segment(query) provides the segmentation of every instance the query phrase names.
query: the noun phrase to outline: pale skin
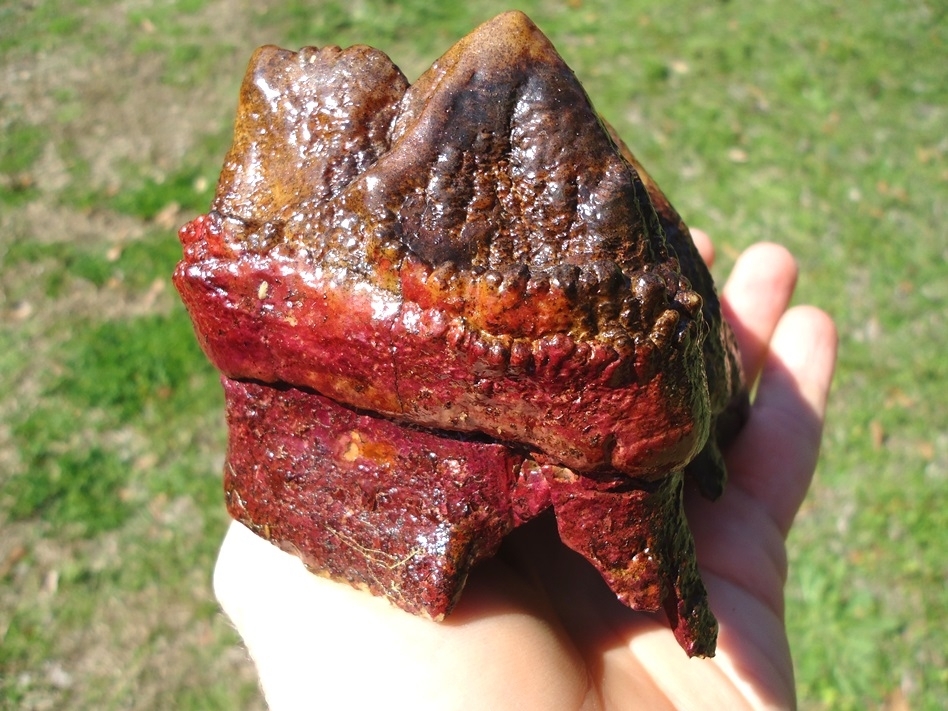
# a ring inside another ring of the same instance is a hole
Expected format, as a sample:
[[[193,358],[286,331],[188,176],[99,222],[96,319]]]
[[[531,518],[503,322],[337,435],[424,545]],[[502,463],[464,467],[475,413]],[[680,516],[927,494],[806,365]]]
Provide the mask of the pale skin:
[[[795,700],[793,669],[784,620],[784,588],[787,572],[785,539],[810,484],[817,459],[826,404],[835,362],[837,338],[832,320],[812,305],[788,307],[797,277],[796,263],[784,247],[763,243],[752,246],[740,256],[722,292],[723,311],[736,332],[747,377],[758,384],[750,421],[726,454],[730,478],[724,495],[713,504],[686,490],[686,510],[695,538],[699,565],[720,629],[716,657],[690,660],[679,647],[661,614],[636,613],[620,605],[591,565],[559,543],[553,522],[546,517],[513,533],[498,556],[476,567],[454,612],[444,624],[414,617],[367,593],[310,574],[298,561],[234,523],[226,536],[215,571],[215,592],[255,661],[263,690],[271,709],[483,709],[554,710],[794,708]],[[713,263],[713,247],[705,234],[696,231],[694,240],[707,263]]]

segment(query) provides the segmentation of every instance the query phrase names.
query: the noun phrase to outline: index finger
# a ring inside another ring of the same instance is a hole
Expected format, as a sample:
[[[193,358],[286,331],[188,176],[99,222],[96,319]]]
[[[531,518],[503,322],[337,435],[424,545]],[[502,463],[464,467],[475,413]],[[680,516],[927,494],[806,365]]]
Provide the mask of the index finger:
[[[729,468],[734,474],[732,483],[741,487],[759,501],[783,534],[787,533],[809,487],[817,462],[827,401],[834,370],[837,346],[837,335],[834,323],[826,313],[812,306],[800,306],[787,311],[778,324],[765,356],[761,377],[750,420],[728,453]]]
[[[760,243],[751,246],[740,255],[722,291],[722,314],[731,326],[737,339],[745,375],[750,386],[755,382],[761,370],[771,337],[781,316],[789,304],[797,280],[797,268],[795,260],[786,248],[772,243]]]

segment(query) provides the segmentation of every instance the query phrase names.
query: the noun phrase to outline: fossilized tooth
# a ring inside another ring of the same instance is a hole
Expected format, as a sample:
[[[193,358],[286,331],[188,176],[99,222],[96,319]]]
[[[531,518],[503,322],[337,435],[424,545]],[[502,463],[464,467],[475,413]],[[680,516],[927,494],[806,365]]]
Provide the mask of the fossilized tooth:
[[[472,565],[495,552],[506,532],[552,506],[564,541],[591,560],[622,600],[637,610],[665,608],[688,654],[712,654],[715,632],[681,507],[681,478],[686,467],[709,496],[719,494],[725,478],[718,444],[734,434],[745,418],[746,397],[733,339],[722,318],[711,280],[679,216],[609,127],[599,119],[578,81],[546,38],[523,14],[501,14],[460,41],[411,86],[383,53],[366,47],[284,50],[264,46],[253,56],[242,88],[234,136],[210,213],[181,228],[184,257],[174,277],[205,352],[223,374],[230,431],[225,483],[230,513],[282,547],[296,551],[311,569],[371,590],[410,611],[439,618],[452,609]]]

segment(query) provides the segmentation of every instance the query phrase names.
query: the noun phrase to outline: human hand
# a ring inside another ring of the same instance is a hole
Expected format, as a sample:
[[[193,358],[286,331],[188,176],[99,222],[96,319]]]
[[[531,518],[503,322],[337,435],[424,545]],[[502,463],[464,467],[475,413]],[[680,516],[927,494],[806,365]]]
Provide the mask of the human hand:
[[[714,503],[687,489],[685,505],[711,607],[720,624],[717,653],[713,659],[687,659],[661,614],[635,612],[620,604],[588,562],[559,542],[552,517],[542,517],[509,535],[499,555],[476,566],[452,615],[442,624],[411,616],[381,599],[311,574],[299,561],[234,522],[226,536],[215,572],[215,592],[255,660],[265,696],[273,710],[325,708],[498,709],[739,708],[792,708],[795,698],[792,664],[783,617],[787,532],[810,484],[817,459],[825,406],[835,361],[836,331],[828,315],[808,305],[787,309],[796,279],[796,264],[783,247],[759,243],[739,258],[721,295],[724,314],[735,329],[749,383],[760,378],[749,422],[725,454],[730,477],[724,495]],[[696,231],[694,238],[706,262],[714,259],[709,239]]]

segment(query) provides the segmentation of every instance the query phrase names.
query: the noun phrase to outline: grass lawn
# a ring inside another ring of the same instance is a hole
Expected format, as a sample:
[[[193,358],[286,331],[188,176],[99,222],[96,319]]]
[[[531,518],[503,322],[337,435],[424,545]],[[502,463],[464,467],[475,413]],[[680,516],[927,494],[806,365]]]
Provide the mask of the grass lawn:
[[[0,708],[259,709],[254,675],[212,598],[209,574],[226,521],[219,480],[225,442],[221,394],[168,280],[179,253],[175,229],[208,206],[227,145],[243,68],[255,46],[368,43],[386,51],[412,79],[467,30],[509,6],[498,2],[438,4],[376,0],[126,0],[37,0],[0,7]],[[802,709],[942,709],[948,707],[948,409],[948,238],[948,9],[943,2],[726,1],[653,3],[640,0],[530,0],[519,5],[551,37],[604,116],[614,124],[689,222],[716,237],[722,278],[741,249],[761,239],[782,242],[796,254],[802,267],[798,298],[832,312],[841,332],[840,362],[817,480],[791,536],[787,613]]]

